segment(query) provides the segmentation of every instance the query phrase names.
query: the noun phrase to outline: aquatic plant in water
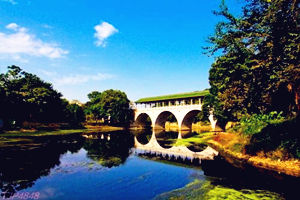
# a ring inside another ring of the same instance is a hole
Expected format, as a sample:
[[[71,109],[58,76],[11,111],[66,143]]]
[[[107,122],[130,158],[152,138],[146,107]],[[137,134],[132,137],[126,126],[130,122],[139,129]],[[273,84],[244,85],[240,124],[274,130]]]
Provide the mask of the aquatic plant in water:
[[[168,192],[159,195],[154,199],[159,200],[213,200],[222,199],[249,200],[277,200],[284,199],[282,196],[276,193],[265,190],[257,190],[243,189],[239,190],[219,185],[215,185],[210,181],[206,180],[206,181],[195,179],[194,181],[186,185],[185,187]]]

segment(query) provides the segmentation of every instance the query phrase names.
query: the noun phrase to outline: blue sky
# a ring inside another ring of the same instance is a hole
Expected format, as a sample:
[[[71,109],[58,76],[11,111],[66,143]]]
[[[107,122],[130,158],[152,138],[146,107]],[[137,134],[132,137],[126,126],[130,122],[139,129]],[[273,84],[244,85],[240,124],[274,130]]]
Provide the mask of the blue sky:
[[[49,1],[31,0],[0,0],[0,72],[5,72],[7,66],[14,64],[19,66],[26,71],[36,74],[45,80],[53,83],[55,89],[59,90],[68,100],[77,99],[86,102],[88,93],[95,90],[118,89],[126,92],[130,100],[136,100],[143,97],[201,90],[209,87],[208,78],[208,72],[214,58],[203,54],[202,47],[206,45],[207,37],[214,33],[214,26],[220,19],[212,14],[212,10],[217,10],[220,0],[188,0],[184,1],[174,0],[110,0],[106,1],[94,0],[53,0]],[[232,12],[238,13],[243,1],[239,0],[227,0],[226,2]]]

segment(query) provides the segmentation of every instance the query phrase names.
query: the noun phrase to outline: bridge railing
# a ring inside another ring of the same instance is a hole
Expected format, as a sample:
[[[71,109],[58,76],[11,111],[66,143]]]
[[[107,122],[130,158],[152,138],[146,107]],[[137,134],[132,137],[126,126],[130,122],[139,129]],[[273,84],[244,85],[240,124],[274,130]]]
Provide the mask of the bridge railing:
[[[144,105],[137,105],[139,106],[134,105],[133,108],[133,109],[138,110],[162,110],[167,108],[170,109],[196,109],[194,108],[200,109],[198,108],[202,109],[202,104],[191,104],[183,105],[179,104],[181,105],[168,105],[162,106],[156,107],[158,106]]]

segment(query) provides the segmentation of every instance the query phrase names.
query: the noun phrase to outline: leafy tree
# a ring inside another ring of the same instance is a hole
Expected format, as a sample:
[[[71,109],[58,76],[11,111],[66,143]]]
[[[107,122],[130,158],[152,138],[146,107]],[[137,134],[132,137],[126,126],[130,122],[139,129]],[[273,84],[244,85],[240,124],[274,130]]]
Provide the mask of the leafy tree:
[[[61,101],[61,94],[54,90],[51,84],[43,81],[35,75],[28,73],[24,71],[19,67],[13,65],[8,67],[8,73],[0,75],[0,85],[5,94],[5,101],[7,106],[4,109],[4,113],[6,113],[8,119],[14,120],[20,123],[26,120],[31,121],[38,120],[51,121],[60,118],[54,114],[61,114],[56,112],[61,110],[58,105]]]
[[[103,118],[105,121],[110,123],[117,124],[124,124],[129,123],[132,118],[132,112],[129,108],[129,101],[126,94],[125,93],[118,90],[114,90],[110,89],[110,90],[103,91],[102,93],[95,91],[89,94],[88,95],[88,96],[90,100],[87,104],[86,109],[86,113],[92,114],[94,118],[94,119],[98,120]]]
[[[97,91],[94,91],[88,94],[88,97],[92,103],[93,102],[99,101],[99,97],[101,96],[101,93]]]
[[[172,123],[177,122],[177,121],[176,117],[172,114],[170,114],[167,119],[167,121]],[[150,121],[150,123],[151,123],[151,122]]]
[[[88,97],[90,101],[86,103],[85,108],[85,110],[84,110],[87,115],[92,115],[93,119],[97,121],[96,122],[102,118],[103,118],[104,114],[102,108],[100,104],[101,97],[101,93],[97,91],[94,91],[90,93],[89,92]]]
[[[284,92],[283,103],[279,102],[281,106],[290,106],[289,112],[291,111],[296,107],[299,114],[300,106],[300,0],[277,0],[270,3],[261,25],[268,27],[268,35],[262,43],[260,47],[262,53],[264,56],[265,65],[270,66],[276,69],[278,68],[278,72],[277,72],[279,79],[276,85],[280,90],[275,92]],[[263,47],[268,44],[267,48]],[[283,87],[286,91],[282,91]],[[278,104],[274,105],[278,107]]]
[[[209,94],[205,96],[203,102],[202,110],[198,115],[199,122],[200,121],[209,121],[210,110],[211,111],[213,111],[213,114],[214,116],[217,120],[218,125],[222,128],[224,128],[226,124],[227,121],[232,120],[227,116],[230,116],[231,115],[227,113],[225,109],[224,111],[222,105],[220,102],[216,97],[215,95]]]
[[[122,124],[131,122],[130,121],[132,116],[132,112],[129,107],[129,101],[126,94],[123,92],[119,90],[114,90],[110,89],[105,91],[101,93],[101,97],[100,104],[103,111],[105,120],[106,120],[112,123]]]
[[[229,13],[228,9],[223,1],[220,7],[220,11],[214,13],[224,17],[225,21],[219,23],[216,27],[216,33],[208,40],[213,44],[207,50],[212,54],[220,53],[216,60],[212,66],[209,77],[211,88],[210,92],[214,96],[217,110],[229,119],[240,119],[244,114],[267,113],[273,110],[283,111],[287,114],[293,111],[299,112],[299,94],[300,90],[299,81],[300,77],[299,60],[300,51],[299,40],[299,0],[276,0],[272,1],[256,0],[247,0],[247,4],[243,9],[243,13],[241,17],[236,17]]]
[[[0,112],[1,110],[0,115],[0,132],[1,130],[5,125],[3,120],[5,120],[7,115],[7,113],[5,111],[7,110],[5,109],[7,106],[7,101],[6,103],[7,99],[6,94],[4,88],[3,89],[0,85]]]
[[[4,124],[12,124],[21,125],[25,121],[34,122],[62,122],[76,120],[77,114],[73,115],[74,119],[70,120],[70,110],[67,112],[68,101],[62,99],[60,93],[53,89],[52,84],[44,81],[35,75],[24,71],[18,66],[13,65],[8,67],[8,72],[0,75],[0,102],[1,114],[0,118],[4,119],[6,123]]]
[[[76,104],[69,104],[66,106],[67,112],[67,118],[68,122],[72,124],[73,125],[77,126],[81,123],[85,121],[85,115],[82,107]]]

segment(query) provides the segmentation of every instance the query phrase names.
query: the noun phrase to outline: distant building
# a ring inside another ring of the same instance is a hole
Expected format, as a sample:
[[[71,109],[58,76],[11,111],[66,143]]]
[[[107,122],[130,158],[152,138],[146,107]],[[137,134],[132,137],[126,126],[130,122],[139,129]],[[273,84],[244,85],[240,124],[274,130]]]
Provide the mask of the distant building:
[[[76,104],[82,107],[84,104],[85,103],[83,103],[78,100],[72,100],[68,102],[71,104]]]

